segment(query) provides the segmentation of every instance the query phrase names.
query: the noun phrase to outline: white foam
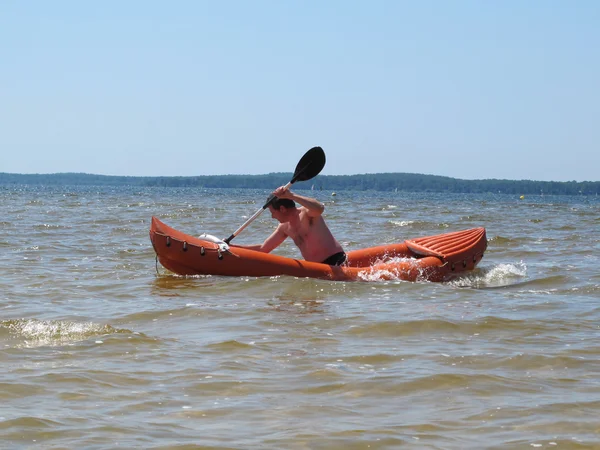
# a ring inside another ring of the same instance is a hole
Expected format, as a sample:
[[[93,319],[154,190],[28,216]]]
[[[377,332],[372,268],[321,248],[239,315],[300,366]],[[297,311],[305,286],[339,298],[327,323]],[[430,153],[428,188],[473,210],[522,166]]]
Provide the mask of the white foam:
[[[7,327],[14,333],[25,339],[25,347],[33,347],[63,345],[67,345],[73,342],[81,341],[95,335],[107,333],[107,326],[86,322],[56,321],[50,321],[31,319],[26,320],[18,320]]]
[[[499,264],[488,268],[480,268],[479,271],[466,273],[449,282],[449,284],[459,287],[470,287],[491,286],[499,286],[511,284],[516,279],[521,280],[527,276],[527,267],[522,261],[514,264],[508,263]]]
[[[404,227],[410,225],[414,223],[414,221],[390,221],[391,224],[401,227]]]

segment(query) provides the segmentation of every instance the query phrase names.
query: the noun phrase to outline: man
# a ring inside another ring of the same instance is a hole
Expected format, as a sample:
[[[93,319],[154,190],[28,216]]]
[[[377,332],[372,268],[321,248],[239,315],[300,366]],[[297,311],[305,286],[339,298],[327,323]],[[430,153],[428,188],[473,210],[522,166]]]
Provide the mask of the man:
[[[288,236],[292,238],[305,260],[332,265],[342,265],[346,260],[346,254],[327,226],[322,216],[325,206],[315,199],[295,194],[283,186],[273,192],[274,198],[268,206],[272,217],[280,222],[276,229],[262,244],[254,245],[237,245],[240,247],[268,253],[279,246]],[[295,201],[302,206],[297,207]]]

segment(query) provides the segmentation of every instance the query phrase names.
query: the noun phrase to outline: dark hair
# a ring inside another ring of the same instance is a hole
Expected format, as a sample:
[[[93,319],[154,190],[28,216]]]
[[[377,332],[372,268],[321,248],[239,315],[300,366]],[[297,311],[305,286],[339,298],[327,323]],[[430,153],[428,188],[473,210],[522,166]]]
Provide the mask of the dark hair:
[[[282,199],[275,197],[270,201],[270,205],[271,205],[277,210],[279,210],[280,206],[283,206],[289,209],[290,208],[295,208],[296,206],[295,202],[293,200],[289,199]]]

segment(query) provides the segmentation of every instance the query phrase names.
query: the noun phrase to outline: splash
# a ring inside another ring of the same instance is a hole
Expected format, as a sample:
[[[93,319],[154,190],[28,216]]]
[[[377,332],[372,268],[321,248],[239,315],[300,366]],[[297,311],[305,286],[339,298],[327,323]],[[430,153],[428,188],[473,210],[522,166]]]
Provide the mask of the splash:
[[[16,346],[29,348],[45,346],[59,346],[68,345],[91,338],[91,337],[113,333],[118,331],[108,325],[101,325],[90,322],[50,321],[31,319],[19,319],[0,322],[0,327],[6,327],[17,341]]]
[[[513,264],[508,263],[500,264],[487,268],[481,268],[476,271],[462,275],[448,282],[448,284],[458,287],[489,288],[496,287],[503,287],[521,283],[527,276],[527,268],[525,263],[521,262]]]
[[[404,281],[405,279],[407,263],[410,265],[416,261],[414,258],[400,257],[393,257],[375,261],[370,268],[358,273],[358,279],[362,281],[376,282],[377,281]],[[419,273],[417,280],[423,279],[427,278],[423,274],[423,269],[419,268]],[[384,265],[384,267],[377,267],[380,265]]]
[[[365,270],[358,273],[358,279],[362,281],[374,282],[375,281],[399,281],[400,279],[399,275],[395,271],[385,270]]]

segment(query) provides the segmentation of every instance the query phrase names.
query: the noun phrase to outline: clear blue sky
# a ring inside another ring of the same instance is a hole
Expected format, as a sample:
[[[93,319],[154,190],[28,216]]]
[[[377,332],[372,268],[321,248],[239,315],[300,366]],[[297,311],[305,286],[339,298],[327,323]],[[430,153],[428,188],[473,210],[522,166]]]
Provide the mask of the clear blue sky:
[[[409,1],[249,0],[241,1],[30,1],[4,0],[0,2],[0,172],[23,173],[83,172],[112,175],[149,175],[258,174],[273,172],[292,172],[299,158],[313,145],[323,146],[328,160],[324,175],[393,172],[424,173],[470,179],[492,178],[570,181],[600,181],[600,0]]]

